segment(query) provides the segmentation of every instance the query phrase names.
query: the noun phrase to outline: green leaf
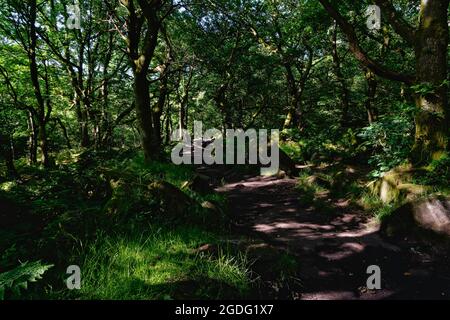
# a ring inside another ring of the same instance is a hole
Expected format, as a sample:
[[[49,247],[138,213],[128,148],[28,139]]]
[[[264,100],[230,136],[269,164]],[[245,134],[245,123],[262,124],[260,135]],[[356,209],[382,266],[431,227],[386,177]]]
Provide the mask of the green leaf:
[[[50,265],[42,264],[41,261],[38,261],[29,263],[27,261],[14,269],[0,274],[0,300],[5,300],[5,294],[8,290],[14,295],[19,295],[21,290],[27,290],[29,282],[35,282],[40,279],[42,279],[42,275],[49,269],[54,265]]]

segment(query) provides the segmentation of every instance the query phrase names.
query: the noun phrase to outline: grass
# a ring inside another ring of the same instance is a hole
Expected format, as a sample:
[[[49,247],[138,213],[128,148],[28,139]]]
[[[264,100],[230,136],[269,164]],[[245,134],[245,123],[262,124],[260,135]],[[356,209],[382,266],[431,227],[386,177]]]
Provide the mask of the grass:
[[[250,290],[250,279],[246,259],[242,256],[234,256],[227,252],[220,251],[217,257],[200,255],[194,250],[202,244],[217,241],[215,235],[196,228],[179,227],[173,230],[154,228],[139,233],[104,235],[90,245],[84,255],[84,259],[80,266],[82,273],[82,289],[75,293],[75,297],[81,299],[142,299],[219,298],[228,298],[245,295]],[[72,293],[62,292],[63,295]]]
[[[297,188],[301,194],[300,198],[303,204],[312,206],[320,212],[330,213],[335,211],[335,208],[325,201],[328,197],[335,198],[345,198],[350,200],[352,204],[363,209],[380,222],[391,214],[396,209],[401,205],[401,203],[385,204],[379,197],[375,195],[364,186],[364,179],[358,180],[349,180],[341,168],[332,166],[328,167],[324,166],[325,169],[320,170],[320,172],[316,172],[308,170],[300,174]],[[320,194],[329,193],[329,196],[321,198]],[[317,178],[312,179],[312,175]]]
[[[300,174],[298,180],[297,189],[300,195],[300,200],[303,205],[310,206],[314,207],[317,211],[327,214],[332,214],[335,210],[331,205],[331,204],[326,201],[328,197],[327,194],[331,192],[329,185],[331,186],[331,176],[325,175],[326,174],[314,175],[322,182],[320,183],[311,178],[312,177],[310,172],[306,171],[306,172]]]
[[[44,278],[21,293],[20,299],[153,299],[234,298],[248,296],[252,288],[252,280],[245,255],[221,245],[226,230],[218,223],[211,225],[197,221],[207,221],[208,213],[199,205],[204,201],[212,201],[223,211],[226,202],[223,196],[212,194],[202,195],[190,190],[183,190],[196,204],[191,206],[187,217],[169,221],[159,213],[156,203],[148,196],[147,187],[150,182],[164,180],[178,187],[194,177],[193,167],[154,162],[150,164],[145,163],[141,154],[105,161],[96,154],[76,155],[62,155],[58,170],[53,170],[17,165],[22,178],[21,183],[4,181],[0,185],[0,203],[9,199],[17,206],[17,222],[10,228],[0,228],[0,273],[16,268],[20,261],[42,261],[56,266],[45,274]],[[129,212],[125,221],[121,221],[119,225],[106,214],[105,209],[112,197],[104,188],[119,179],[123,179],[126,189],[117,201],[126,204]],[[82,289],[70,291],[65,288],[66,269],[71,263],[81,267]],[[209,254],[198,253],[196,249],[205,244],[215,244],[217,250]],[[190,219],[196,215],[204,215],[206,219]],[[22,220],[32,218],[37,223]]]

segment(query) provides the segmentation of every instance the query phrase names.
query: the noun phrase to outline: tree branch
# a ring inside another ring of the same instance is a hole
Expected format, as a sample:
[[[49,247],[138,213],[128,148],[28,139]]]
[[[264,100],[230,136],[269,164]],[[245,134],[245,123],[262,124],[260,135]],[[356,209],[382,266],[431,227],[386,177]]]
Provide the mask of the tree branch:
[[[409,45],[413,46],[415,42],[415,31],[413,27],[409,25],[397,11],[389,0],[374,0],[374,3],[380,7],[387,20],[391,24],[394,29]]]
[[[391,80],[398,81],[405,83],[409,85],[413,83],[414,79],[413,76],[400,73],[390,70],[370,58],[360,45],[355,31],[352,25],[346,21],[344,17],[332,6],[328,0],[319,0],[319,1],[334,20],[335,19],[346,36],[349,42],[349,48],[353,53],[357,60],[363,65],[371,70],[377,75],[384,78]]]

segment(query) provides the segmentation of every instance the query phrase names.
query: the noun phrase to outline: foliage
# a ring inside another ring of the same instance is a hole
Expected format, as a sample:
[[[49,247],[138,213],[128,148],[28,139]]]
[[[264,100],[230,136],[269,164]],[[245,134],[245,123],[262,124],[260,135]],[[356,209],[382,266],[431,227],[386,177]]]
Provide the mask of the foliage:
[[[435,186],[439,188],[448,188],[450,179],[450,157],[447,153],[437,159],[432,161],[424,170],[415,175],[415,182],[421,184]]]
[[[391,114],[382,116],[378,120],[369,126],[362,129],[359,135],[364,140],[363,145],[372,147],[372,155],[368,163],[376,168],[371,174],[374,177],[379,177],[385,172],[399,165],[407,159],[413,143],[413,128],[412,119],[415,108],[408,105],[401,104],[396,106]]]
[[[44,264],[39,261],[36,261],[31,263],[27,262],[23,263],[19,266],[10,271],[4,272],[0,274],[0,300],[5,299],[5,295],[10,293],[14,297],[19,297],[21,289],[26,290],[30,282],[35,282],[41,279],[43,274],[54,265]]]
[[[408,160],[413,144],[419,147],[423,134],[432,149],[447,138],[448,131],[428,137],[440,123],[448,123],[444,96],[449,83],[437,56],[424,63],[425,58],[438,52],[426,50],[429,43],[441,44],[449,39],[436,39],[441,32],[422,32],[416,21],[437,21],[445,15],[423,18],[422,14],[434,14],[435,10],[421,10],[413,2],[404,0],[392,2],[399,15],[396,23],[410,22],[417,40],[405,39],[403,29],[383,20],[383,30],[368,32],[364,12],[371,1],[328,1],[342,17],[338,20],[321,1],[297,0],[217,0],[155,1],[79,0],[82,29],[69,29],[65,23],[72,0],[2,0],[0,7],[0,258],[1,270],[13,269],[18,261],[47,261],[56,265],[45,275],[50,293],[42,289],[34,295],[27,291],[15,292],[25,298],[46,297],[168,299],[179,297],[181,292],[208,298],[245,296],[252,286],[245,256],[224,249],[218,244],[231,225],[226,213],[227,199],[205,186],[206,192],[195,192],[196,165],[171,165],[172,132],[180,127],[192,134],[195,121],[203,121],[203,129],[279,129],[284,152],[303,167],[298,186],[301,202],[320,212],[336,212],[336,207],[326,201],[329,194],[358,201],[363,208],[380,216],[388,214],[390,210],[362,191],[364,184],[338,164],[358,164],[374,178]],[[423,165],[414,178],[434,191],[448,189],[450,159],[447,155]],[[87,270],[86,286],[78,295],[64,291],[61,276],[68,261],[76,261]],[[14,291],[47,270],[47,264],[27,263],[0,277],[20,277],[1,290]],[[438,100],[414,137],[414,116],[419,113],[411,104],[428,109],[424,102]],[[204,257],[191,252],[204,242],[220,246],[217,254]],[[245,165],[232,172],[239,176],[253,172]],[[286,269],[296,269],[294,262],[285,259]],[[446,150],[424,151],[442,156]],[[370,61],[380,61],[384,70],[375,70],[378,64]],[[352,28],[341,25],[347,20]]]
[[[191,190],[185,190],[187,199],[191,199],[188,215],[162,215],[175,203],[165,203],[149,192],[148,186],[156,181],[168,181],[174,186],[181,186],[195,176],[192,168],[157,162],[145,163],[141,153],[127,153],[123,159],[119,151],[111,159],[107,152],[84,152],[60,156],[61,163],[57,169],[50,170],[26,166],[18,168],[24,180],[20,183],[6,182],[0,185],[0,204],[10,203],[9,207],[17,206],[18,221],[36,222],[30,224],[13,222],[9,231],[0,228],[1,249],[5,249],[0,259],[0,267],[11,266],[13,261],[29,258],[44,259],[53,263],[56,267],[49,271],[45,288],[54,288],[47,292],[40,288],[37,293],[16,292],[18,298],[46,297],[50,298],[73,297],[73,292],[68,292],[62,285],[61,277],[69,260],[80,265],[83,271],[83,289],[77,298],[85,299],[94,298],[111,299],[126,298],[149,299],[166,298],[182,294],[185,287],[176,285],[176,280],[204,284],[197,292],[191,292],[199,297],[232,297],[249,293],[251,281],[245,256],[218,246],[220,255],[213,257],[196,255],[195,249],[206,243],[217,243],[223,236],[223,220],[211,219],[211,212],[201,207],[201,203],[207,201],[214,202],[222,212],[225,201],[222,196],[215,194],[199,194]],[[148,259],[137,259],[141,255],[147,257],[159,256],[155,265],[149,268]],[[134,278],[145,274],[149,283],[138,285]],[[32,264],[28,270],[33,271],[37,264]],[[106,281],[103,286],[97,286],[102,279]],[[156,285],[154,290],[147,290],[152,284]],[[114,209],[118,212],[114,215],[108,214]],[[34,234],[32,238],[20,235]],[[110,259],[113,250],[116,258]],[[30,202],[30,206],[18,205]],[[117,270],[111,264],[119,265]]]

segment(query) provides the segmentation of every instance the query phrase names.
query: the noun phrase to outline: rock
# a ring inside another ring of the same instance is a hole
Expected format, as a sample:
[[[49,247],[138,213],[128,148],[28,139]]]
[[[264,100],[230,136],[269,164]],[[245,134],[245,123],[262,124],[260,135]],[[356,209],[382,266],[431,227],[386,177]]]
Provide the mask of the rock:
[[[298,171],[296,167],[296,163],[281,149],[279,151],[279,156],[280,164],[279,162],[280,169],[284,171],[286,174],[291,175],[295,175],[299,172]]]
[[[265,175],[270,176],[276,176],[280,171],[284,171],[288,176],[295,176],[298,174],[298,170],[296,167],[296,163],[292,160],[288,154],[284,152],[280,147],[279,150],[279,164],[278,171],[273,172],[271,171],[265,174]],[[260,163],[258,164],[263,168],[268,168],[271,166],[269,165],[264,165]],[[269,144],[268,147],[270,151],[271,146]]]
[[[159,182],[154,182],[147,186],[150,193],[161,201],[161,206],[168,215],[172,217],[179,217],[184,216],[187,212],[188,208],[193,205],[194,201],[187,195],[182,191],[175,186],[165,181],[157,181]]]
[[[217,224],[221,222],[224,216],[224,214],[219,205],[213,202],[209,201],[205,201],[201,204],[202,208],[203,208],[207,211],[208,215],[205,222],[208,224]]]
[[[196,174],[190,185],[190,189],[194,191],[202,194],[206,194],[213,193],[214,191],[210,183],[210,179],[208,176],[200,174]]]
[[[414,169],[410,166],[404,166],[402,167],[398,167],[386,173],[379,179],[368,184],[368,186],[372,193],[380,198],[385,203],[390,203],[397,202],[402,199],[414,200],[429,189],[428,187],[411,183],[414,171],[418,173],[419,169]]]
[[[411,183],[402,183],[397,186],[397,187],[400,192],[401,193],[405,195],[406,199],[411,201],[415,199],[419,196],[429,191],[430,187]]]
[[[277,174],[277,178],[282,179],[288,178],[287,177],[287,176],[286,172],[282,171],[284,170],[279,170],[279,172]]]
[[[128,184],[122,179],[114,180],[113,179],[109,181],[109,187],[111,191],[111,196],[104,209],[106,214],[116,218],[121,217],[127,214],[128,209],[128,203],[134,200],[133,195],[130,196],[129,191],[132,187]]]
[[[217,256],[219,251],[218,248],[219,247],[215,244],[205,244],[201,246],[193,251],[193,252],[197,254],[201,254],[211,256]]]
[[[260,244],[255,244],[249,245],[246,249],[247,256],[250,260],[254,260],[259,262],[262,263],[266,263],[276,261],[280,256],[280,250],[264,243],[258,243]]]
[[[407,203],[396,210],[388,217],[383,222],[381,226],[381,232],[388,236],[393,236],[414,235],[418,232],[422,231],[447,237],[450,239],[450,197],[446,198],[431,198],[423,200],[418,200]]]

